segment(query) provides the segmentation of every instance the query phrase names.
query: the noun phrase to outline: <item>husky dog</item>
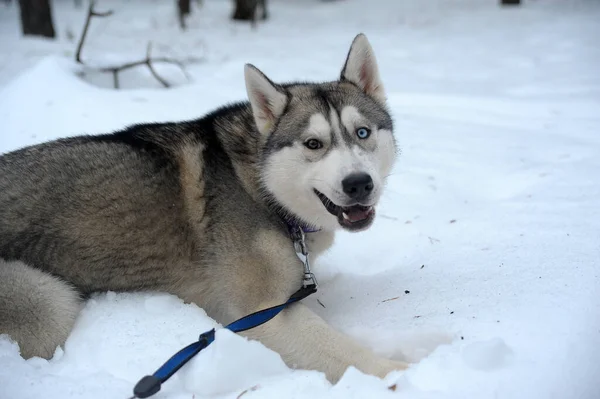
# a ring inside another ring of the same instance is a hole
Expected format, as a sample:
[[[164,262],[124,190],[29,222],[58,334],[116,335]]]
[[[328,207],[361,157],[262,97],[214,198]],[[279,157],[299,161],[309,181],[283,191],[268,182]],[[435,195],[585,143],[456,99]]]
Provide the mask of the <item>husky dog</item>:
[[[332,245],[336,230],[361,231],[373,224],[376,206],[397,154],[392,122],[373,49],[363,33],[353,40],[339,79],[330,82],[275,84],[253,65],[245,65],[245,82],[249,101],[225,106],[199,119],[184,122],[140,124],[109,134],[64,138],[10,152],[0,156],[0,331],[19,343],[22,357],[50,357],[68,336],[84,299],[94,292],[166,291],[201,307],[219,323],[225,324],[255,311],[285,302],[302,284],[303,266],[289,237],[289,224],[307,229],[306,244],[313,258]],[[267,323],[242,333],[279,353],[289,367],[322,371],[332,383],[338,380],[349,366],[379,377],[407,368],[407,363],[382,358],[332,328],[302,303],[295,303]]]

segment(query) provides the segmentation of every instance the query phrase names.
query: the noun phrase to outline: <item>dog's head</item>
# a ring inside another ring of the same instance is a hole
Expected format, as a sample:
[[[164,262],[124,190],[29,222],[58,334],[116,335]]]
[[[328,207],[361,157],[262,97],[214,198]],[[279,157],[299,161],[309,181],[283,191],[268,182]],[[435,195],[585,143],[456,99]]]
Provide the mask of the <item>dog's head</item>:
[[[246,64],[245,71],[246,86],[255,122],[260,133],[263,137],[261,182],[268,198],[290,214],[311,225],[329,230],[341,227],[352,232],[368,228],[373,222],[376,206],[380,198],[386,177],[390,172],[396,157],[396,144],[394,139],[392,119],[386,109],[386,99],[373,50],[365,35],[359,34],[353,41],[338,81],[317,84],[313,83],[275,84],[254,66]]]

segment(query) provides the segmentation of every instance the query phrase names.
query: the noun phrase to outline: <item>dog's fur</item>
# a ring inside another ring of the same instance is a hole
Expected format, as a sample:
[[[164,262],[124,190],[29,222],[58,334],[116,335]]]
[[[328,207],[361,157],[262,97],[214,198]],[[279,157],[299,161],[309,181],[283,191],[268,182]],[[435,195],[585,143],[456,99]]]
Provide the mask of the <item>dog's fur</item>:
[[[373,51],[364,34],[355,37],[338,81],[276,85],[251,64],[244,68],[249,101],[224,107],[196,120],[178,123],[140,124],[112,134],[66,138],[17,150],[0,156],[0,333],[6,333],[19,343],[23,357],[51,357],[57,346],[64,344],[85,296],[98,291],[166,291],[204,308],[211,317],[224,324],[262,308],[281,303],[301,286],[303,268],[289,237],[287,223],[297,223],[321,230],[307,235],[307,245],[313,259],[332,244],[335,229],[362,230],[372,224],[373,211],[396,156],[391,120]],[[333,329],[303,304],[298,302],[264,325],[243,333],[278,352],[290,367],[321,370],[334,382],[351,366],[380,377],[407,364],[381,358]],[[352,197],[342,181],[350,175],[370,174],[373,183],[363,197]],[[367,126],[372,134],[366,139],[356,137],[360,126]],[[308,149],[307,141],[317,138],[323,147]],[[348,215],[360,220],[351,224]]]

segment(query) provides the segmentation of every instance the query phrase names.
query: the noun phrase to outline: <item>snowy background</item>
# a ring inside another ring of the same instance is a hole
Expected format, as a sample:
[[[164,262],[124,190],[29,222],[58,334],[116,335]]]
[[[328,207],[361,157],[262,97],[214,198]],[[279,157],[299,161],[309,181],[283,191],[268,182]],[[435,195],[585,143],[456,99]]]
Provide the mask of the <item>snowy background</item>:
[[[361,234],[339,234],[336,247],[317,263],[320,292],[305,301],[337,328],[360,339],[379,353],[415,361],[409,370],[380,380],[352,369],[333,387],[319,372],[288,369],[274,351],[225,331],[218,332],[216,342],[167,382],[156,398],[188,399],[217,398],[452,398],[529,399],[600,398],[600,2],[591,0],[531,0],[516,8],[500,8],[495,0],[347,0],[327,3],[316,0],[269,0],[271,19],[253,31],[248,24],[230,22],[231,1],[207,0],[192,12],[187,32],[180,32],[172,0],[100,0],[98,10],[114,9],[113,17],[93,20],[82,58],[91,65],[143,58],[147,41],[153,40],[157,55],[202,58],[202,62],[187,67],[190,81],[174,66],[156,67],[175,87],[164,90],[143,67],[121,75],[122,90],[112,90],[110,75],[86,74],[73,62],[76,40],[84,23],[85,9],[74,9],[72,0],[53,0],[57,40],[21,38],[17,6],[0,4],[0,153],[58,137],[115,130],[131,123],[195,118],[225,102],[244,99],[243,64],[251,61],[275,81],[336,79],[354,35],[365,31],[378,58],[402,151],[373,229]],[[84,309],[66,346],[49,361],[35,358],[24,362],[15,343],[0,336],[0,398],[127,398],[139,377],[152,372],[173,353],[216,324],[199,308],[164,294],[133,295],[108,293],[96,296]]]

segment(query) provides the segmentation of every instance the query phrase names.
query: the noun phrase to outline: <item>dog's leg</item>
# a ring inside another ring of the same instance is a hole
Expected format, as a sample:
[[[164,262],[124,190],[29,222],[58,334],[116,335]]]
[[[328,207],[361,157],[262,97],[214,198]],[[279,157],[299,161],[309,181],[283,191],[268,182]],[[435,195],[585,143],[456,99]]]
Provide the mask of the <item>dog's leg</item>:
[[[188,284],[171,290],[186,301],[195,303],[206,311],[208,315],[224,325],[259,310],[283,303],[299,288],[303,277],[303,267],[288,236],[278,231],[257,229],[250,238],[252,242],[235,245],[230,245],[219,260],[219,267],[213,267],[205,276],[201,283],[193,279],[184,280]],[[263,325],[239,334],[259,341],[280,355],[289,367],[322,371],[332,383],[338,380],[349,366],[353,366],[365,373],[382,377],[394,370],[404,370],[407,364],[382,358],[345,335],[335,330],[302,303],[297,302]],[[331,244],[332,235],[314,236],[315,241],[322,241],[323,249]],[[235,248],[245,249],[236,253]],[[230,234],[230,239],[236,235]]]
[[[6,262],[0,258],[0,334],[7,334],[19,344],[22,357],[27,358],[37,356],[48,359],[52,357],[57,346],[63,345],[73,326],[80,309],[81,303],[79,293],[72,287],[63,281],[49,274],[33,268],[21,262]]]
[[[259,327],[247,331],[242,334],[249,338],[258,340],[271,349],[279,353],[286,364],[292,368],[320,370],[325,373],[329,381],[336,383],[349,366],[353,366],[365,373],[384,378],[390,371],[407,369],[408,364],[379,357],[368,349],[361,346],[349,337],[335,330],[307,307],[300,303],[296,303],[285,310],[273,319]],[[264,307],[273,306],[268,304]]]
[[[382,358],[349,337],[335,330],[302,303],[295,303],[267,323],[243,333],[247,337],[258,340],[266,346],[280,354],[289,367],[322,371],[331,382],[336,382],[349,366],[353,366],[365,373],[382,377],[394,370],[404,370],[408,364]],[[237,304],[237,313],[229,315],[237,317],[284,302],[290,294],[296,290],[302,280],[302,265],[296,254],[288,237],[284,235],[264,232],[257,232],[253,247],[255,252],[246,257],[246,266],[253,270],[253,274],[247,274],[242,287],[237,289],[245,293],[245,301]],[[308,238],[309,250],[311,254],[319,253],[332,244],[333,234],[317,233]],[[261,287],[260,290],[249,290],[256,287]]]

